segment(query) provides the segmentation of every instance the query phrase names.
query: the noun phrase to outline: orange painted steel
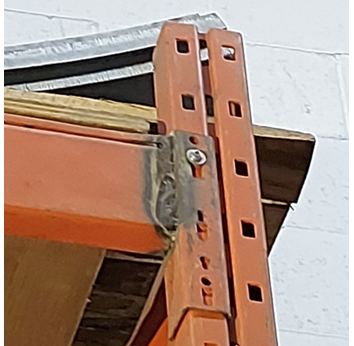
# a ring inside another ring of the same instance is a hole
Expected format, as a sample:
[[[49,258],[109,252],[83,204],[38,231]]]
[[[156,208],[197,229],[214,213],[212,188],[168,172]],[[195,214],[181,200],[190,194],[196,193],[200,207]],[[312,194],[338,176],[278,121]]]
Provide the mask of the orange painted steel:
[[[188,218],[184,219],[180,225],[178,231],[174,252],[167,266],[165,278],[167,303],[169,322],[169,338],[173,338],[178,330],[179,326],[185,315],[190,310],[198,310],[200,314],[214,312],[223,315],[225,320],[230,315],[228,289],[226,261],[223,240],[220,207],[217,191],[217,181],[215,157],[213,149],[214,144],[211,138],[194,135],[193,140],[197,139],[198,145],[186,141],[186,146],[179,145],[181,149],[175,160],[182,166],[186,151],[192,148],[197,148],[208,155],[207,162],[203,165],[200,177],[192,176],[191,168],[186,164],[189,171],[189,179],[183,174],[176,174],[177,187],[181,176],[186,180],[185,188],[180,189],[180,195],[176,198],[183,203],[182,209],[186,207],[185,198],[193,199],[194,208]],[[180,133],[176,132],[177,138]]]
[[[61,241],[78,243],[111,249],[141,253],[149,253],[167,249],[166,245],[155,229],[154,223],[148,213],[144,194],[148,182],[146,178],[149,174],[141,174],[147,169],[150,155],[157,147],[124,143],[116,140],[91,137],[13,125],[5,125],[4,138],[5,153],[4,162],[5,233],[22,236],[37,237]],[[110,131],[97,130],[95,132],[107,137]],[[9,122],[11,116],[6,116]],[[126,141],[130,136],[126,135]]]
[[[205,108],[201,67],[197,59],[199,52],[198,34],[195,27],[188,25],[181,25],[177,23],[166,23],[162,29],[155,50],[153,59],[154,65],[155,95],[158,119],[165,122],[167,133],[177,130],[206,135],[207,133],[207,126],[205,118]]]
[[[166,23],[162,29],[154,55],[155,79],[155,92],[158,116],[158,120],[165,122],[167,130],[173,131],[178,144],[175,154],[176,170],[177,199],[179,203],[180,221],[174,251],[168,263],[165,274],[169,338],[172,345],[213,345],[224,346],[229,345],[229,337],[227,327],[227,318],[230,314],[226,263],[224,247],[214,147],[213,139],[207,136],[207,120],[200,63],[198,34],[194,26]],[[187,163],[186,152],[191,149],[198,149],[207,154],[207,162],[202,166]],[[189,200],[193,200],[190,211],[187,205]],[[189,100],[183,100],[186,95]]]
[[[227,336],[228,332],[226,320],[217,315],[213,316],[208,316],[200,315],[196,310],[190,310],[187,314],[179,332],[177,337],[181,345],[190,346],[196,345],[207,346],[230,346],[229,340],[224,336]],[[168,346],[168,320],[165,319],[153,338],[149,343],[148,346]]]
[[[208,315],[199,311],[192,310],[188,312],[178,333],[174,344],[189,346],[230,346],[230,342],[228,336],[228,329],[226,319],[219,314],[211,315],[213,314]]]
[[[273,346],[277,344],[270,282],[268,271],[266,237],[262,211],[256,152],[251,124],[242,41],[240,34],[215,29],[211,29],[206,36],[209,55],[209,66],[211,93],[214,102],[215,122],[215,128],[219,143],[221,161],[227,224],[236,307],[235,326],[237,344],[243,346]]]

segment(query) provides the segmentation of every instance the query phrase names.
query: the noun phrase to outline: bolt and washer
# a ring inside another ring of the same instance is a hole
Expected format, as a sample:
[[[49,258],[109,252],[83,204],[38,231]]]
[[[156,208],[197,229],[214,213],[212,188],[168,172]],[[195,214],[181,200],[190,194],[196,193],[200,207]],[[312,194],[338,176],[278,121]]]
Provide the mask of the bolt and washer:
[[[194,165],[203,165],[206,163],[207,159],[207,158],[204,152],[198,149],[190,149],[186,151],[186,156],[189,162]]]

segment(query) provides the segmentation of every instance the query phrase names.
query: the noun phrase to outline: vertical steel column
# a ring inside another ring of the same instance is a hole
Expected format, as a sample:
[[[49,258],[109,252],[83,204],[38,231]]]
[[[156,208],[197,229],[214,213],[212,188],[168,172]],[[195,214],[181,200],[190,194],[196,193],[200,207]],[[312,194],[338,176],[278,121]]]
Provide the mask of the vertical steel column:
[[[166,23],[162,29],[155,50],[153,60],[154,66],[155,96],[157,108],[157,115],[158,119],[164,121],[168,133],[174,130],[184,131],[198,134],[207,135],[207,126],[201,69],[199,61],[199,44],[197,31],[193,26],[174,23]]]
[[[235,322],[237,345],[242,346],[272,346],[277,345],[270,282],[268,270],[266,238],[262,210],[256,154],[250,115],[242,41],[241,35],[226,31],[211,29],[206,36],[209,58],[209,73],[211,90],[214,106],[216,135],[219,142],[225,203],[234,288],[235,292],[236,310]]]
[[[209,31],[202,46],[207,45],[209,56],[209,71],[204,67],[204,89],[201,69],[199,40],[195,28],[186,25],[167,23],[162,30],[155,53],[155,87],[159,120],[165,121],[168,131],[179,130],[205,135],[207,126],[204,90],[210,93],[208,107],[213,106],[212,112],[215,116],[215,130],[219,143],[226,215],[226,224],[229,241],[232,275],[236,305],[235,319],[236,341],[239,346],[272,346],[277,345],[267,260],[267,249],[260,195],[256,154],[250,116],[241,35],[214,29]],[[215,179],[212,175],[216,162],[212,163],[203,173],[194,175],[195,181],[190,185],[196,192],[197,217],[180,226],[175,251],[166,272],[166,283],[169,323],[169,338],[179,345],[185,344],[188,339],[190,345],[226,345],[229,341],[228,334],[221,331],[226,327],[224,316],[229,311],[225,307],[227,288],[223,290],[225,275],[220,275],[221,281],[217,281],[217,269],[225,270],[224,253],[218,259],[214,250],[219,251],[222,240],[220,228],[220,205],[214,208],[202,201],[211,201],[212,194],[205,181],[211,181],[216,189]],[[180,141],[179,146],[187,150],[188,146],[207,150],[208,144],[202,136],[191,136],[188,145],[186,140]],[[206,225],[205,220],[214,225],[208,228],[215,239],[203,239]],[[217,336],[208,342],[204,336],[214,325]],[[203,252],[212,258],[211,264],[217,262],[220,268],[205,265]],[[210,296],[219,298],[219,293],[223,298],[218,300],[218,305],[210,304]],[[216,291],[214,285],[209,287],[211,282],[221,282]],[[177,155],[178,162],[183,160],[183,152]],[[222,327],[216,328],[216,320],[222,321]],[[201,210],[208,210],[205,217]]]
[[[176,176],[178,213],[182,220],[177,232],[175,248],[167,266],[165,276],[168,322],[168,333],[171,346],[229,346],[229,338],[227,326],[227,316],[229,316],[229,300],[226,263],[223,243],[222,228],[214,148],[214,143],[210,137],[206,137],[207,127],[202,78],[199,60],[199,43],[196,29],[192,26],[166,22],[161,32],[154,55],[155,76],[155,89],[158,119],[165,122],[168,132],[173,131],[176,146],[174,159]],[[186,151],[191,150],[200,150],[207,155],[207,161],[201,166],[190,164],[186,158]]]

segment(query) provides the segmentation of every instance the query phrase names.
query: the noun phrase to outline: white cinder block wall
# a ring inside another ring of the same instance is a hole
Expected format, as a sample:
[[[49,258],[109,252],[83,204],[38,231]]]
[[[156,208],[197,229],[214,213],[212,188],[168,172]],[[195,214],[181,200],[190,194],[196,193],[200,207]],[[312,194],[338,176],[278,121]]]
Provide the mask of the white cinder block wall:
[[[348,76],[349,70],[348,47],[348,0],[243,0],[158,0],[154,1],[140,0],[131,1],[107,0],[94,1],[84,0],[5,0],[5,44],[16,44],[85,34],[121,28],[198,12],[202,14],[213,11],[219,14],[231,30],[240,31],[244,34],[253,119],[258,124],[309,132],[316,136],[317,142],[312,166],[300,200],[288,217],[270,257],[270,263],[280,346],[348,346],[348,161]]]

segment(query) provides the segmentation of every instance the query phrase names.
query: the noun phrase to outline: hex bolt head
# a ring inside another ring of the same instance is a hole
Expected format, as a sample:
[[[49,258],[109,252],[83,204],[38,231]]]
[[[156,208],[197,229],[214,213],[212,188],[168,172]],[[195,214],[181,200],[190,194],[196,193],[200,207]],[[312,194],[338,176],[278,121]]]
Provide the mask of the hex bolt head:
[[[189,162],[194,165],[203,165],[206,163],[207,159],[207,158],[204,152],[198,149],[190,149],[186,151],[186,156]]]

